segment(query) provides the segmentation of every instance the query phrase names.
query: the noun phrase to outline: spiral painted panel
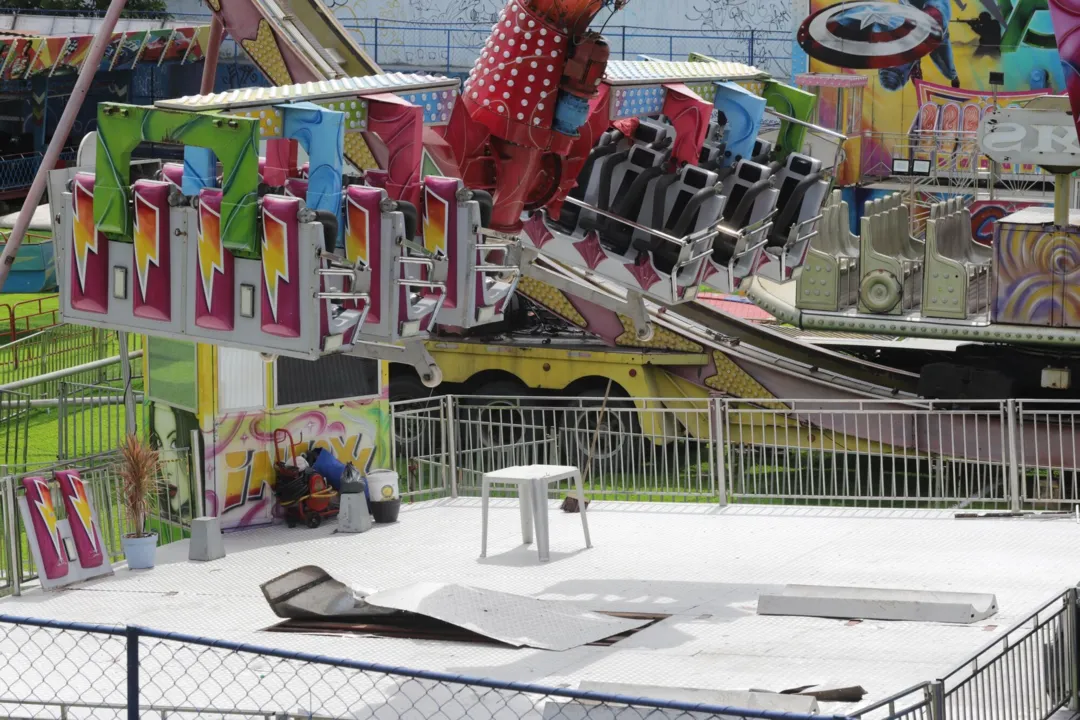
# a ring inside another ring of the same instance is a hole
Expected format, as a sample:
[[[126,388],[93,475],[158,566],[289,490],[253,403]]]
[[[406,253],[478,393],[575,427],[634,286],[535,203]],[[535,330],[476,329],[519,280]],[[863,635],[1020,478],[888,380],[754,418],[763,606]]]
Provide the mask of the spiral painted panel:
[[[994,321],[1000,323],[1063,327],[1080,327],[1080,234],[1074,231],[1052,232],[1041,226],[1000,223],[997,230],[996,255],[997,292],[994,307]]]

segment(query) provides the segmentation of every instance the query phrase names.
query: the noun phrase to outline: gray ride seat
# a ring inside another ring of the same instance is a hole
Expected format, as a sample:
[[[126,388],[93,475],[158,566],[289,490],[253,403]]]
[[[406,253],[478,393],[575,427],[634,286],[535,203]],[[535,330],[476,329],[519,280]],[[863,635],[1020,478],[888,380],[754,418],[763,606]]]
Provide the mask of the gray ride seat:
[[[669,150],[660,150],[650,145],[632,147],[625,160],[604,166],[598,179],[597,198],[591,205],[616,216],[636,221],[646,196],[651,196],[654,185],[664,174],[670,154]],[[597,231],[604,246],[622,255],[626,255],[630,248],[634,230],[629,226],[585,209],[583,213],[576,233],[582,236],[591,231]]]
[[[850,212],[848,204],[842,200],[841,191],[836,190],[822,211],[822,217],[817,234],[812,240],[803,269],[797,280],[797,304],[800,309],[830,311],[835,312],[854,305],[858,299],[859,289],[859,237],[850,232]]]
[[[772,161],[772,155],[774,148],[774,143],[757,137],[755,141],[754,146],[750,160],[761,165],[769,166]]]
[[[698,166],[706,170],[717,172],[721,169],[726,149],[724,138],[725,126],[716,121],[710,121],[706,137],[699,155]]]
[[[922,302],[924,243],[910,235],[907,207],[890,198],[878,199],[866,204],[861,222],[860,245],[860,269],[862,276],[860,283],[859,311],[877,314],[902,314],[919,306]]]
[[[724,205],[724,198],[717,184],[717,173],[687,164],[675,174],[664,175],[653,186],[652,191],[642,205],[636,222],[674,237],[682,238],[714,226],[719,219]],[[640,230],[634,230],[632,245],[634,249],[652,253],[654,263],[660,272],[671,273],[680,261],[682,247],[664,239]]]
[[[735,170],[724,178],[721,185],[721,194],[726,198],[721,217],[721,224],[726,229],[737,233],[746,228],[767,222],[775,208],[778,192],[774,186],[771,170],[767,167],[747,160],[741,160],[734,166]],[[720,233],[714,245],[713,262],[726,266],[736,253],[739,244],[730,234]]]
[[[821,161],[811,157],[797,153],[790,153],[780,171],[775,176],[779,191],[777,201],[778,212],[769,236],[769,248],[783,246],[788,240],[788,234],[793,226],[811,219],[820,214],[828,191],[828,183],[824,178]]]
[[[992,263],[992,251],[975,242],[971,233],[970,213],[959,198],[931,205],[930,218],[927,223],[922,313],[927,317],[957,319],[965,319],[988,310],[990,299],[990,271]]]
[[[611,172],[615,166],[629,159],[632,150],[637,147],[670,147],[674,135],[662,124],[650,121],[642,121],[632,137],[628,138],[619,130],[613,129],[602,134],[597,146],[592,149],[577,179],[577,185],[568,196],[595,207],[600,207],[600,183],[605,174]],[[571,203],[566,203],[563,208],[558,222],[565,232],[572,235],[579,227],[584,218],[597,218],[596,214]]]

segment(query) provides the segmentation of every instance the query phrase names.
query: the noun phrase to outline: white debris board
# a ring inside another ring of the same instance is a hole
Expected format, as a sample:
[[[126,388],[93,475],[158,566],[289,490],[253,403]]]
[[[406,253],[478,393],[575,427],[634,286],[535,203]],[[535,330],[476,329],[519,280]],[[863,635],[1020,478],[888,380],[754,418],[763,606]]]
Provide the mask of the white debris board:
[[[613,617],[580,609],[567,603],[542,600],[501,592],[451,584],[422,583],[375,593],[365,598],[370,605],[406,611],[432,617],[515,647],[530,647],[543,650],[564,651],[647,625],[652,620],[633,620]]]

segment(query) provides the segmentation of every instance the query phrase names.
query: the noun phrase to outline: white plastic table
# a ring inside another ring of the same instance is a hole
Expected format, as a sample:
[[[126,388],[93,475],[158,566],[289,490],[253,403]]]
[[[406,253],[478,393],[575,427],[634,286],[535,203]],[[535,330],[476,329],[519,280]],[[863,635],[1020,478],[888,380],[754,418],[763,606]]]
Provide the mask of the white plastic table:
[[[484,474],[482,481],[482,544],[481,557],[487,557],[487,546],[490,490],[492,485],[513,485],[517,487],[523,544],[532,544],[534,526],[540,562],[549,561],[548,487],[551,483],[572,478],[575,482],[580,515],[587,549],[592,547],[587,521],[582,477],[578,468],[570,466],[537,465],[511,467]]]

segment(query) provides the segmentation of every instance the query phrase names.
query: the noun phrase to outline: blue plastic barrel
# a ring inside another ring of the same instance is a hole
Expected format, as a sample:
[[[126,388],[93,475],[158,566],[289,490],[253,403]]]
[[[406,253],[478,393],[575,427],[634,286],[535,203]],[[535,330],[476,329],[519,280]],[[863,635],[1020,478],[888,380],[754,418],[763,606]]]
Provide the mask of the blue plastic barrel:
[[[324,449],[318,449],[315,461],[311,466],[313,470],[319,474],[336,490],[340,490],[341,478],[345,468],[345,464],[340,461],[330,452]]]

